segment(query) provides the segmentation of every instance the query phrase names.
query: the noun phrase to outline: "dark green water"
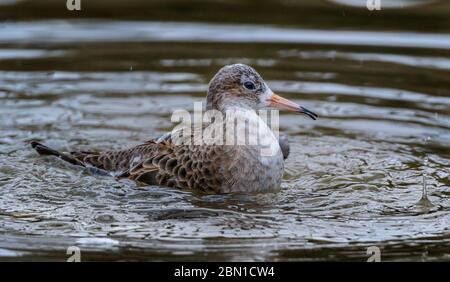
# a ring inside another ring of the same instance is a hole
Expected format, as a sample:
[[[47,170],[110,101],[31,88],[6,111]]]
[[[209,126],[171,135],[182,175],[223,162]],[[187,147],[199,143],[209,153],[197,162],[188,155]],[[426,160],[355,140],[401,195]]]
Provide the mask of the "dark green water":
[[[70,246],[79,246],[83,260],[206,260],[210,261],[347,260],[366,261],[368,246],[380,247],[382,260],[449,261],[450,257],[450,6],[447,1],[390,1],[393,7],[371,12],[365,8],[343,5],[362,1],[202,1],[82,1],[82,12],[68,12],[63,1],[0,1],[0,260],[67,260],[66,249]],[[191,107],[194,101],[202,101],[211,76],[223,65],[238,62],[249,64],[256,68],[274,91],[320,114],[317,121],[286,113],[281,114],[281,131],[290,136],[291,150],[281,191],[275,194],[247,195],[199,195],[166,188],[137,186],[130,182],[95,176],[51,158],[41,158],[26,144],[31,140],[41,140],[60,149],[116,149],[131,146],[170,130],[172,110]],[[424,172],[426,181],[427,200],[422,200]]]

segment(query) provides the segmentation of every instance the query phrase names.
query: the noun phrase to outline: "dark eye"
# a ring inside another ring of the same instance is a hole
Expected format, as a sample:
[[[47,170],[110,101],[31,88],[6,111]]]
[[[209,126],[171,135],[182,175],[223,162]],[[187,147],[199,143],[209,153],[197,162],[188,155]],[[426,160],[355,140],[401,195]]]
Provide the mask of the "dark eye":
[[[247,82],[243,82],[245,83],[243,84],[245,88],[247,88],[249,90],[255,90],[256,88],[255,84],[254,83],[250,81],[245,81]]]

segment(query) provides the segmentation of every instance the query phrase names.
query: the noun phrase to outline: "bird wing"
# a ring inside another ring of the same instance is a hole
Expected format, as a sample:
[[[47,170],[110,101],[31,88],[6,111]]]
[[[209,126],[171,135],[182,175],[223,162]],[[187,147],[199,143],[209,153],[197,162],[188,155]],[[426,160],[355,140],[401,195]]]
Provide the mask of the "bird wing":
[[[175,145],[167,141],[163,143],[157,143],[160,147],[156,153],[143,159],[120,176],[129,178],[136,181],[151,184],[170,187],[175,187],[183,189],[193,189],[206,192],[218,192],[223,181],[222,177],[221,168],[222,161],[225,157],[220,147],[216,146]]]
[[[280,146],[283,156],[284,159],[287,159],[290,153],[290,147],[288,139],[288,135],[280,133],[278,137],[279,146]],[[172,132],[167,132],[155,140],[156,143],[171,142],[172,140]],[[191,135],[191,138],[193,138],[193,135]],[[190,132],[194,132],[193,130]]]

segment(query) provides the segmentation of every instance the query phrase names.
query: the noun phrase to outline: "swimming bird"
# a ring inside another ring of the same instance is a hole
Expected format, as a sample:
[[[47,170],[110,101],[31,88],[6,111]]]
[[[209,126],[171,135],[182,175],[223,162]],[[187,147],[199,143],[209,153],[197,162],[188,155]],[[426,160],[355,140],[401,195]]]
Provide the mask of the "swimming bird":
[[[274,94],[263,79],[254,68],[243,64],[235,64],[222,67],[209,83],[206,100],[206,110],[212,110],[227,118],[233,115],[233,124],[237,127],[240,120],[244,120],[246,126],[233,133],[252,135],[256,127],[259,131],[256,144],[234,144],[214,142],[200,144],[176,142],[173,131],[157,139],[151,140],[137,146],[123,150],[97,152],[85,151],[76,151],[68,153],[60,152],[35,141],[31,142],[31,146],[41,155],[52,155],[72,164],[88,168],[100,172],[109,173],[119,178],[127,178],[141,183],[214,193],[240,193],[271,192],[279,190],[284,170],[284,159],[289,153],[289,146],[285,137],[278,139],[274,133],[255,112],[260,109],[271,107],[302,113],[313,119],[317,118],[316,114],[293,102]],[[230,125],[223,122],[214,122],[213,131],[219,129],[228,130]],[[193,137],[192,132],[188,137]],[[262,150],[270,148],[266,152]]]

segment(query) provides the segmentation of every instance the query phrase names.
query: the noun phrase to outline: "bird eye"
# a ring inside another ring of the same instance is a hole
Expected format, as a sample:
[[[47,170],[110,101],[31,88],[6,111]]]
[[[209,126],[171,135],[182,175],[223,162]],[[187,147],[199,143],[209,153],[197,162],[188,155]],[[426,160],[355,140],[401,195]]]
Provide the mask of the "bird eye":
[[[243,82],[245,83],[243,84],[246,89],[251,90],[255,90],[256,88],[255,84],[254,83],[250,81],[245,81],[247,82]]]

